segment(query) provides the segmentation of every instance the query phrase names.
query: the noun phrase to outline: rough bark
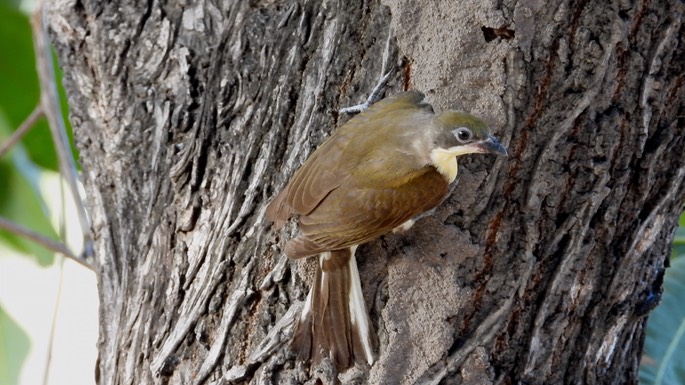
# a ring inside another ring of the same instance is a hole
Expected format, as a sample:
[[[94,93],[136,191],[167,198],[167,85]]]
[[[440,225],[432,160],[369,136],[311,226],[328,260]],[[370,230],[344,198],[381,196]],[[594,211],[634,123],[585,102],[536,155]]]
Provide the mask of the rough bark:
[[[124,2],[62,0],[49,3],[48,20],[63,68],[93,228],[101,299],[98,380],[100,384],[302,383],[317,378],[325,382],[389,384],[433,383],[438,384],[613,384],[636,383],[646,315],[658,298],[676,220],[685,200],[685,51],[682,1],[466,1],[454,2],[368,1],[361,3],[338,1]],[[363,100],[381,75],[393,69],[392,90],[411,88],[425,91],[436,108],[459,107],[485,117],[510,150],[509,159],[474,157],[463,161],[456,191],[431,217],[423,219],[404,235],[387,235],[357,251],[367,303],[381,342],[378,360],[371,368],[355,368],[338,376],[329,364],[309,371],[286,350],[293,318],[306,294],[311,273],[307,263],[288,262],[279,249],[296,229],[274,233],[264,219],[264,206],[312,150],[344,119],[336,110]]]

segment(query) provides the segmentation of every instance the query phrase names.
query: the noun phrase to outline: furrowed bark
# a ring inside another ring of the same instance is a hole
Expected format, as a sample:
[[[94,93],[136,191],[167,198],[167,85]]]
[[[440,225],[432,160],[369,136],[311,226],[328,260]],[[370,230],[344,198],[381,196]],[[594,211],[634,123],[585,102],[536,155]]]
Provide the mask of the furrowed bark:
[[[47,19],[63,70],[93,229],[101,304],[98,376],[99,384],[313,383],[317,378],[326,383],[431,384],[620,384],[636,382],[646,316],[658,297],[674,230],[685,199],[685,89],[684,4],[666,1],[554,2],[527,3],[479,1],[425,3],[393,1],[339,2],[260,1],[215,3],[62,1],[48,3]],[[391,234],[357,249],[364,294],[380,341],[379,360],[368,370],[359,367],[338,375],[328,362],[310,372],[287,349],[293,322],[307,293],[312,272],[308,263],[287,261],[279,250],[297,231],[292,227],[276,234],[263,217],[266,204],[313,149],[347,118],[337,110],[363,101],[380,77],[392,70],[389,94],[407,88],[423,90],[437,109],[460,108],[484,117],[509,149],[509,158],[472,157],[462,161],[455,192],[432,216],[422,219],[407,234]]]

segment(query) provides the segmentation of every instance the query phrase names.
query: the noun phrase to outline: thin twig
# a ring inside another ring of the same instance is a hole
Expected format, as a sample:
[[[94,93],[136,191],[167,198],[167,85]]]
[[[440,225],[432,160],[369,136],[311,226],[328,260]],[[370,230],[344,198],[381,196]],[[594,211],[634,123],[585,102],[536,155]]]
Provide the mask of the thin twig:
[[[59,281],[57,289],[56,300],[55,305],[53,309],[52,320],[49,335],[46,360],[42,385],[48,385],[49,381],[49,371],[51,367],[54,343],[56,332],[57,319],[61,302],[62,291],[64,283],[64,258],[60,258],[59,265]]]
[[[49,238],[23,226],[19,225],[0,216],[0,228],[33,241],[48,249],[61,254],[68,258],[73,260],[78,263],[87,268],[93,271],[93,267],[91,266],[81,258],[78,257],[62,243]]]
[[[34,127],[38,119],[43,116],[42,108],[40,103],[36,105],[36,106],[30,115],[23,121],[19,127],[5,142],[0,145],[0,158],[23,137],[30,129]]]
[[[61,298],[64,281],[64,257],[59,257],[59,280],[56,297],[55,305],[53,309],[52,320],[49,334],[47,352],[43,376],[43,381],[42,385],[48,385],[49,381],[49,373],[52,362],[53,351],[55,338],[57,327],[57,319],[61,302]],[[60,178],[60,191],[61,205],[59,235],[60,239],[66,239],[66,228],[65,197],[64,184]]]
[[[61,111],[60,103],[56,87],[56,82],[49,40],[43,18],[43,8],[40,1],[31,18],[34,46],[41,93],[41,103],[44,114],[47,118],[57,154],[61,172],[66,180],[75,202],[84,239],[84,250],[90,250],[89,244],[91,241],[89,221],[78,190],[78,173],[73,157]]]

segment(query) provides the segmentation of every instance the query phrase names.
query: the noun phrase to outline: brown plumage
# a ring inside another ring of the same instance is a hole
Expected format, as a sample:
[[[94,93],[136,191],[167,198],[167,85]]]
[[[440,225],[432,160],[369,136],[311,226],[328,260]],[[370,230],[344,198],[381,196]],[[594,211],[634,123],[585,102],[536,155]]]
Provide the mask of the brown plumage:
[[[301,235],[285,244],[286,256],[295,259],[320,254],[317,274],[294,335],[292,347],[302,359],[317,362],[327,355],[342,369],[358,361],[372,363],[376,337],[369,321],[362,295],[354,254],[355,247],[387,233],[411,219],[435,207],[444,199],[457,172],[456,156],[476,152],[506,153],[502,146],[490,135],[486,125],[474,116],[450,110],[436,116],[420,92],[406,92],[381,101],[346,123],[317,149],[295,174],[285,188],[267,207],[267,218],[275,222],[278,229],[293,215],[297,216]]]
[[[377,345],[377,338],[370,323],[362,326],[356,319],[362,316],[368,321],[365,308],[363,314],[356,315],[351,313],[349,304],[348,293],[352,291],[353,280],[350,262],[357,266],[350,248],[325,253],[326,257],[321,258],[320,267],[316,272],[313,289],[308,299],[309,311],[304,311],[296,327],[291,348],[303,360],[310,360],[315,363],[320,362],[323,358],[330,357],[337,367],[341,369],[352,366],[355,362],[362,362],[373,358],[371,354],[372,350],[364,350],[367,345],[372,349]],[[367,342],[362,340],[368,338]]]

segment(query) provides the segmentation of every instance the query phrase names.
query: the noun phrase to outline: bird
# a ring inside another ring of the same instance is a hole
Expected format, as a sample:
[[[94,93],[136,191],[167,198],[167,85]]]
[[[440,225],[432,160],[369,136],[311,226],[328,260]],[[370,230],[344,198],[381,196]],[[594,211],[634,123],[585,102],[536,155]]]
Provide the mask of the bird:
[[[266,208],[266,216],[277,230],[294,217],[298,225],[299,235],[285,243],[284,252],[292,260],[318,256],[318,262],[314,279],[300,315],[296,321],[290,346],[298,359],[315,365],[328,357],[340,371],[357,364],[373,364],[378,341],[364,302],[355,254],[357,247],[394,230],[410,228],[416,219],[436,208],[449,194],[458,172],[457,157],[468,154],[481,153],[507,156],[506,148],[495,138],[482,120],[465,112],[450,110],[436,113],[420,91],[407,91],[380,100],[342,125],[313,152]]]

